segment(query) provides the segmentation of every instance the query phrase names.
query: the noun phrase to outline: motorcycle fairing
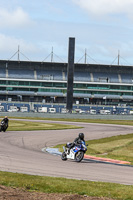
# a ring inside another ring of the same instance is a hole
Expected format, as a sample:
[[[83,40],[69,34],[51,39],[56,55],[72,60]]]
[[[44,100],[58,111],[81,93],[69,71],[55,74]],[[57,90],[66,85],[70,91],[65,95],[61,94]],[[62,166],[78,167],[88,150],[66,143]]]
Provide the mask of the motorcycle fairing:
[[[75,153],[77,152],[82,148],[80,148],[76,146],[73,148],[73,150]]]
[[[75,157],[75,152],[71,149],[69,154],[67,154],[67,158],[72,159],[76,158]]]

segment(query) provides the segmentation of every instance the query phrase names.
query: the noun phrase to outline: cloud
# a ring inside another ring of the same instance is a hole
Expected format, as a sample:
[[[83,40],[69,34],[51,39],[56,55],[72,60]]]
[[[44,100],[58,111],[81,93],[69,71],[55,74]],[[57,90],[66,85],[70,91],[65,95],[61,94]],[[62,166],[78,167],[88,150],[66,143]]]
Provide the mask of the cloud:
[[[49,43],[51,42],[44,42],[44,47],[42,44],[43,40],[41,43],[41,45],[38,41],[37,43],[30,42],[25,39],[21,38],[17,38],[14,36],[10,36],[2,34],[0,34],[0,57],[7,60],[9,59],[13,60],[17,60],[18,58],[18,47],[19,45],[20,59],[21,60],[30,60],[41,61],[43,60],[50,54],[52,45],[54,44]],[[55,50],[54,48],[54,52],[55,51],[59,49],[61,52],[61,47],[56,44],[55,45],[57,45]],[[50,61],[50,55],[47,60],[48,61]],[[57,55],[60,56],[60,55],[61,54]]]
[[[16,10],[10,11],[9,10],[2,8],[0,8],[0,27],[24,27],[29,25],[30,23],[31,25],[31,21],[27,13],[23,11],[23,9],[19,7],[15,9]]]
[[[133,1],[131,0],[100,0],[72,0],[72,1],[83,9],[87,11],[88,13],[89,14],[97,16],[102,15],[121,14],[125,14],[131,17],[132,15],[133,5]]]
[[[26,55],[27,54],[29,55],[31,53],[33,54],[37,52],[37,50],[38,52],[37,47],[34,47],[36,46],[22,39],[18,39],[14,37],[3,35],[5,34],[0,34],[0,54],[3,55],[1,54],[6,54],[7,57],[5,58],[8,59],[14,54],[15,54],[16,51],[17,53],[18,47],[19,44],[20,50],[21,52]]]

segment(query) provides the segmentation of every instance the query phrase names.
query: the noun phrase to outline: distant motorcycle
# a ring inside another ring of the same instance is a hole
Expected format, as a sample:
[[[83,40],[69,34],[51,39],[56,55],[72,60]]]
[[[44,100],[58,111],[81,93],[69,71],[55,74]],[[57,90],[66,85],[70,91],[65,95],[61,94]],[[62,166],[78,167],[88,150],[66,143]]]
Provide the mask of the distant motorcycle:
[[[69,150],[69,148],[72,143],[67,143],[65,147],[63,145],[63,148],[64,152],[62,153],[61,158],[64,162],[65,161],[68,159],[72,159],[76,161],[76,162],[80,162],[82,161],[84,157],[84,154],[87,150],[87,146],[89,145],[85,145],[85,142],[83,142],[80,144],[75,146]]]
[[[1,121],[1,125],[0,130],[1,131],[5,132],[7,128],[7,126],[5,122],[3,121]]]

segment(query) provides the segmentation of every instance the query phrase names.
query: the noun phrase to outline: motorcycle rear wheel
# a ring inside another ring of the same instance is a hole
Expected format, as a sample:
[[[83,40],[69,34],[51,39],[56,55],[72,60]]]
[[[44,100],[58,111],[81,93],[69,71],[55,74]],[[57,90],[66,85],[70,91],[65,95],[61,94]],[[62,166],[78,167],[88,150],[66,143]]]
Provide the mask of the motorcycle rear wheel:
[[[64,161],[68,160],[67,159],[66,153],[64,151],[61,156],[61,159]]]
[[[84,152],[83,151],[79,151],[75,154],[75,158],[76,162],[81,162],[84,157]]]

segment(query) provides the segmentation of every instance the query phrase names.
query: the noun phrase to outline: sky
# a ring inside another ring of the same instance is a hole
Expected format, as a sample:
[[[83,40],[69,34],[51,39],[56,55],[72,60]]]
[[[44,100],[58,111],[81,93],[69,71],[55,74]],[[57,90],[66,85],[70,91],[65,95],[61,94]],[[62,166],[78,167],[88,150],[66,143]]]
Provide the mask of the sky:
[[[30,1],[24,0],[0,0],[0,60],[18,60],[16,59],[33,61],[60,62],[68,62],[68,53],[69,37],[75,37],[75,63],[102,64],[118,64],[118,54],[119,56],[119,64],[124,65],[133,65],[133,0],[55,0],[34,0]]]

